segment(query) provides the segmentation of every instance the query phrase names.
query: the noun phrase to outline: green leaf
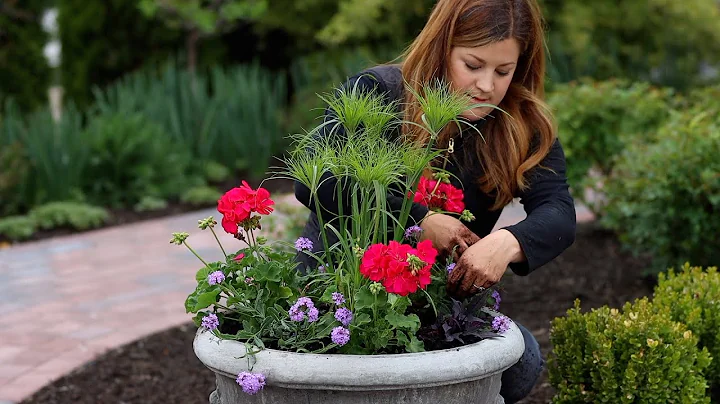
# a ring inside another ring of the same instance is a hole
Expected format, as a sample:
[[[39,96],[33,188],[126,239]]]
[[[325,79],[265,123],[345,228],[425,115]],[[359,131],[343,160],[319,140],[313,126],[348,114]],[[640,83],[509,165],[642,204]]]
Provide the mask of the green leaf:
[[[293,295],[293,291],[289,287],[283,286],[279,288],[279,291],[278,296],[281,298],[287,298],[292,296]]]
[[[195,308],[197,305],[197,292],[195,291],[189,295],[188,296],[185,301],[186,314],[187,313],[191,313],[191,312],[195,313],[197,311]]]
[[[410,338],[410,342],[406,344],[406,348],[408,352],[424,352],[425,348],[423,342],[418,339],[415,335],[411,335]]]
[[[332,293],[333,293],[337,292],[337,288],[336,285],[332,284],[326,288],[324,293],[323,294],[320,299],[323,302],[328,303],[332,303]]]
[[[408,307],[412,304],[410,300],[407,296],[402,297],[394,294],[390,294],[388,300],[391,305],[393,310],[398,313],[404,313]]]
[[[193,310],[193,312],[206,308],[211,305],[215,303],[220,292],[220,289],[215,289],[215,290],[203,293],[197,297],[197,302]]]
[[[353,321],[353,325],[358,327],[365,324],[370,323],[372,319],[371,318],[369,314],[365,313],[360,313]]]
[[[419,329],[420,325],[420,320],[418,316],[414,314],[406,315],[399,314],[396,312],[392,311],[386,315],[385,319],[393,326],[400,329],[407,329],[413,334]]]
[[[371,308],[374,306],[379,309],[383,307],[387,304],[388,294],[382,291],[376,296],[371,293],[368,286],[364,286],[356,293],[355,298],[355,310],[358,311],[364,308]]]

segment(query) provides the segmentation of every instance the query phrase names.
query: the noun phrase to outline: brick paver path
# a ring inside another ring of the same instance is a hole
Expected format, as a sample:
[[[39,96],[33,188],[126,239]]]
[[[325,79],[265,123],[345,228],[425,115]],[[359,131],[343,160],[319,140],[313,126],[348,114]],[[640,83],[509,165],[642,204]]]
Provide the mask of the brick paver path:
[[[168,244],[173,231],[188,231],[191,235],[187,242],[205,259],[216,260],[222,255],[211,233],[197,230],[197,220],[212,215],[220,217],[214,209],[23,244],[0,250],[0,404],[10,404],[22,400],[46,384],[110,349],[162,330],[190,321],[191,316],[184,311],[184,299],[195,287],[194,274],[202,265],[185,247]],[[514,223],[525,217],[520,204],[505,209],[497,227]],[[240,247],[236,240],[221,231],[218,235],[226,249],[234,251]],[[586,209],[578,207],[578,221],[591,220],[592,216]],[[288,196],[285,200],[294,202],[294,197]]]

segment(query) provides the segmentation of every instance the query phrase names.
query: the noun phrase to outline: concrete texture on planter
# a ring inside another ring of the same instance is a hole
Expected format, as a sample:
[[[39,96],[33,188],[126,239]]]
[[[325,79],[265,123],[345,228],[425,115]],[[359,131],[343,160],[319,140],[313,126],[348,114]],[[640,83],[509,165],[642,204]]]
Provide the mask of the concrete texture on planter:
[[[245,357],[246,351],[244,345],[235,341],[222,340],[202,329],[198,330],[194,343],[196,356],[216,375],[217,389],[210,397],[210,404],[262,403],[267,404],[337,404],[422,404],[426,403],[461,404],[501,404],[505,401],[499,396],[502,372],[518,361],[524,350],[524,341],[520,331],[513,322],[510,329],[500,336],[462,347],[438,351],[389,355],[349,355],[307,354],[267,349],[256,354],[254,359]],[[235,381],[237,374],[244,371],[260,372],[266,376],[266,387],[255,396],[247,395]]]

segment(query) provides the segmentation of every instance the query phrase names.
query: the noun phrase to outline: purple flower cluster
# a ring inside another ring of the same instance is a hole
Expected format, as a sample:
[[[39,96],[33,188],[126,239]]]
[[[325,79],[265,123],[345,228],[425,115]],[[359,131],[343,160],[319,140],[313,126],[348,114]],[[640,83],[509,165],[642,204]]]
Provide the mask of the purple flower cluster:
[[[305,237],[300,237],[296,240],[295,244],[295,248],[299,251],[311,251],[313,247],[313,242],[309,239]]]
[[[452,272],[456,265],[456,263],[452,262],[454,263],[449,264],[446,268],[449,275]]]
[[[257,393],[262,390],[265,385],[265,376],[260,373],[256,373],[242,372],[238,374],[236,381],[242,388],[244,392],[248,394],[253,395]]]
[[[510,327],[512,320],[506,316],[501,315],[494,318],[492,322],[492,328],[500,333],[503,333],[507,331]]]
[[[344,302],[345,304],[345,299],[342,293],[337,292],[333,292],[332,294],[332,298],[333,302],[337,305],[342,305]]]
[[[338,326],[333,329],[331,334],[331,338],[332,342],[338,344],[336,345],[342,346],[349,342],[350,338],[350,332],[348,329],[341,326]]]
[[[346,327],[350,324],[353,318],[353,313],[348,309],[343,307],[338,309],[335,314],[335,319],[341,323]]]
[[[210,314],[208,315],[203,317],[202,319],[201,326],[209,330],[213,330],[219,327],[219,320],[216,314]]]
[[[417,240],[422,232],[422,228],[416,225],[410,226],[412,227],[407,228],[404,234],[404,238],[407,240]]]
[[[499,308],[500,303],[502,299],[500,293],[496,290],[492,292],[492,297],[495,301],[493,309],[497,311]]]
[[[300,322],[304,320],[307,313],[308,322],[313,322],[317,321],[319,316],[319,312],[310,298],[306,297],[300,297],[296,302],[289,310],[289,315],[291,320],[296,322]],[[302,306],[306,308],[306,312],[301,310]]]
[[[222,271],[217,271],[210,273],[208,276],[207,281],[209,285],[214,285],[222,283],[225,279],[225,276]]]

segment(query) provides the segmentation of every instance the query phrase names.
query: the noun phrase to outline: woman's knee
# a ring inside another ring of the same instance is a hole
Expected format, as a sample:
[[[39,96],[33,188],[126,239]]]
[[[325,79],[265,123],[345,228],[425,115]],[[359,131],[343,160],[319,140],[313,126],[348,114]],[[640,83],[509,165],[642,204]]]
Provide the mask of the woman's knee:
[[[539,344],[530,331],[521,325],[516,323],[522,333],[525,344],[525,349],[523,354],[519,361],[503,373],[502,380],[501,395],[508,404],[514,403],[526,397],[530,394],[545,366],[545,361],[540,350]]]

